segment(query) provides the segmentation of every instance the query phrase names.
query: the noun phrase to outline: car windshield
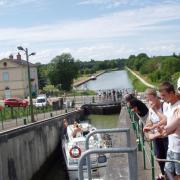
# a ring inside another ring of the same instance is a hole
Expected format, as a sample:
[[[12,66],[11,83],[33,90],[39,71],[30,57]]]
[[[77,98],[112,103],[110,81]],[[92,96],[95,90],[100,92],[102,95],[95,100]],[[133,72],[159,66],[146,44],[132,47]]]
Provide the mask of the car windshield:
[[[37,99],[37,103],[44,103],[45,101],[45,99]]]

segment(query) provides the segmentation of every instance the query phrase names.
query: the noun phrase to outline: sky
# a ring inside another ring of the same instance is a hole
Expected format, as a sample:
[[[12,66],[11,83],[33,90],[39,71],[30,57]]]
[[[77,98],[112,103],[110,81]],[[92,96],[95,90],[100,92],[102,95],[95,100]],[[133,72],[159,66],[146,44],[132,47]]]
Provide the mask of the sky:
[[[22,46],[28,49],[29,53],[36,52],[36,56],[30,56],[30,62],[34,63],[39,62],[43,64],[47,64],[55,57],[64,53],[70,53],[74,58],[82,61],[111,59],[116,58],[127,58],[132,54],[136,55],[140,53],[145,53],[150,56],[180,54],[180,0],[0,0],[0,59],[4,58],[8,58],[11,53],[16,57],[17,52],[18,54],[17,46]],[[21,52],[22,58],[25,59],[25,53]]]

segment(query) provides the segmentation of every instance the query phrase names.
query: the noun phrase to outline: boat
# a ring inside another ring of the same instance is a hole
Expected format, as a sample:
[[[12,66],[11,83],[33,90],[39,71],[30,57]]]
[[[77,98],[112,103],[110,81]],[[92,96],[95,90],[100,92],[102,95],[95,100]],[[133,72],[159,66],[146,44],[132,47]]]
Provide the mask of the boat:
[[[89,78],[92,80],[96,80],[96,76],[93,76],[93,75]]]
[[[67,169],[69,177],[70,180],[77,180],[78,178],[78,161],[81,156],[81,155],[85,150],[85,140],[88,133],[96,129],[96,128],[91,125],[88,123],[81,123],[77,125],[80,127],[82,131],[77,133],[75,137],[73,133],[74,131],[74,124],[68,125],[67,128],[67,133],[64,137],[62,141],[62,149]],[[90,158],[91,166],[91,173],[93,178],[100,178],[104,174],[107,163],[108,162],[109,154],[91,154]],[[89,138],[89,149],[95,148],[108,148],[109,146],[108,147],[107,139],[105,139],[99,134],[95,134]],[[84,175],[84,179],[88,179],[87,176],[86,159],[84,162],[83,171]]]

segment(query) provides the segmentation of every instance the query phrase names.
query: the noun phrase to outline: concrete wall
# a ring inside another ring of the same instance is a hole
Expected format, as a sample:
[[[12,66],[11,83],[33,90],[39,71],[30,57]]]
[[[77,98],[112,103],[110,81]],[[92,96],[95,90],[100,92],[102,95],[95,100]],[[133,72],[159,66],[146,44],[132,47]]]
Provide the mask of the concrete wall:
[[[68,113],[64,116],[60,116],[38,122],[9,131],[4,132],[0,134],[0,180],[30,180],[34,174],[38,171],[45,161],[53,152],[57,146],[62,136],[63,132],[63,120],[66,116],[70,124],[74,119],[79,119],[81,112],[79,111],[74,111],[76,112]]]
[[[95,114],[104,115],[115,114],[119,114],[121,110],[121,102],[118,103],[114,102],[115,103],[103,104],[86,104],[81,107],[87,115],[88,114]]]

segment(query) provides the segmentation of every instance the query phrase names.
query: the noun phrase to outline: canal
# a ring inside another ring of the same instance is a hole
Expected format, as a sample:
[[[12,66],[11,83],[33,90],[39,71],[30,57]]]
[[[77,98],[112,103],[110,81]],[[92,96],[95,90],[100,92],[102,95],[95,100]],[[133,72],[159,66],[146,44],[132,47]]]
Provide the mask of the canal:
[[[78,89],[82,89],[86,90],[87,89],[94,90],[111,89],[132,89],[132,84],[129,78],[128,77],[127,71],[123,70],[118,70],[120,71],[111,71],[103,74],[97,77],[97,79],[95,80],[87,81],[89,82],[85,83],[78,87]]]
[[[93,90],[112,89],[132,89],[132,85],[130,80],[129,80],[127,72],[124,70],[120,71],[113,71],[103,74],[95,79],[97,80],[90,81],[83,85],[78,88],[80,89],[89,89]],[[68,180],[68,177],[65,168],[65,164],[63,163],[63,159],[62,155],[59,151],[56,155],[56,156],[51,163],[47,165],[49,167],[46,167],[45,174],[43,171],[43,176],[33,178],[33,180]],[[85,118],[86,121],[88,121],[94,126],[99,129],[106,128],[113,128],[117,127],[118,120],[119,114],[115,115],[91,115]]]

